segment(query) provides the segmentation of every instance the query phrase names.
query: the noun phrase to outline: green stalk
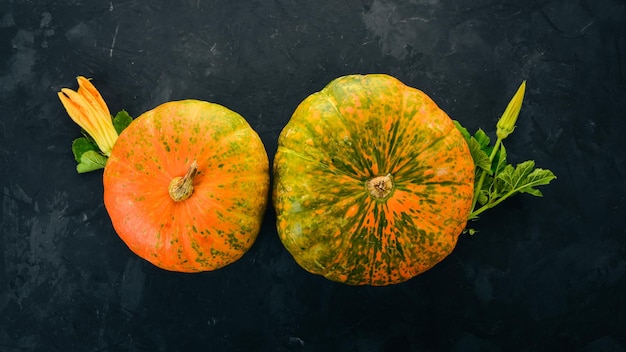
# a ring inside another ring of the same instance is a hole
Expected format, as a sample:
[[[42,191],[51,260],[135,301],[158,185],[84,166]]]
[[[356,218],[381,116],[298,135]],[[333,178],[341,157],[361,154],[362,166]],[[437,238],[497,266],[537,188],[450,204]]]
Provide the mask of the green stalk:
[[[473,212],[475,208],[478,197],[487,174],[486,170],[482,170],[478,182],[475,184],[474,195],[472,202],[472,208],[471,206],[472,212],[469,218],[473,218],[474,213]],[[495,143],[494,147],[489,157],[491,163],[492,163],[502,143],[502,139],[498,138]]]
[[[509,197],[516,193],[517,190],[511,190],[495,201],[493,202],[489,202],[481,207],[475,211],[472,211],[469,217],[469,219],[473,219],[485,211],[496,206]]]
[[[524,80],[509,103],[496,125],[496,133],[497,139],[489,157],[491,165],[501,145],[503,140],[511,134],[515,128],[515,124],[519,115],[524,96],[526,84]],[[505,197],[503,197],[495,202],[488,202],[476,212],[474,210],[485,179],[487,175],[486,170],[481,170],[479,179],[475,186],[470,216],[470,219],[474,218],[485,210],[490,208],[500,203]]]

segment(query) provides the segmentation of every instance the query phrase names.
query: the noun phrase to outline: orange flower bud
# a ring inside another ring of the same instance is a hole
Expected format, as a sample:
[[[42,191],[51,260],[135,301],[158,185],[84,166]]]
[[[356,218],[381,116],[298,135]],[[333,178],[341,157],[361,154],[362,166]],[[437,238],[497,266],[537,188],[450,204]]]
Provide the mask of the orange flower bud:
[[[90,81],[90,80],[80,75],[77,79],[79,87],[77,91],[64,88],[58,94],[59,98],[72,120],[88,133],[95,141],[102,153],[108,157],[118,137],[118,135],[113,125],[111,116],[108,107],[100,94]]]

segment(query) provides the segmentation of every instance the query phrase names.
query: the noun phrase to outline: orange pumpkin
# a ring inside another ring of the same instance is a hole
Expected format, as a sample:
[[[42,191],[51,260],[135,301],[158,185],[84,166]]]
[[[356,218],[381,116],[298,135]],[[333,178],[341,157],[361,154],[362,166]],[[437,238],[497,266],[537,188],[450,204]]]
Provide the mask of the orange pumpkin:
[[[253,244],[259,231],[267,201],[269,182],[268,158],[260,138],[240,115],[220,105],[196,100],[185,100],[163,104],[141,115],[121,133],[114,146],[104,172],[104,202],[116,232],[134,253],[165,270],[184,272],[197,272],[218,269],[239,259]]]
[[[423,92],[405,85],[393,77],[378,74],[345,76],[334,80],[321,91],[311,95],[300,104],[280,136],[274,163],[275,180],[273,198],[277,216],[277,228],[281,241],[299,264],[308,271],[322,275],[331,280],[357,285],[385,285],[403,282],[432,267],[452,251],[467,221],[472,202],[474,178],[474,164],[466,142],[449,117]]]

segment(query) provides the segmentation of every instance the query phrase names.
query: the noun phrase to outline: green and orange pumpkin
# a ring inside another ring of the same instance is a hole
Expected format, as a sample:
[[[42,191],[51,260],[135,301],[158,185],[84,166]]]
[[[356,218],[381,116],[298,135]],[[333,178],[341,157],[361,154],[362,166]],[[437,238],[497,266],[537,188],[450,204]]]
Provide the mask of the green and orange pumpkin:
[[[282,242],[300,266],[312,273],[322,275],[331,280],[354,285],[385,285],[403,282],[429,269],[450,254],[466,224],[471,208],[474,180],[474,164],[466,142],[449,117],[424,93],[388,75],[373,74],[345,76],[335,79],[319,92],[312,94],[301,103],[280,135],[274,166],[273,202],[276,210],[278,234]]]
[[[236,261],[252,246],[260,229],[269,191],[269,164],[267,154],[259,137],[240,115],[218,104],[194,100],[185,100],[165,103],[141,115],[121,133],[114,146],[104,172],[104,202],[115,230],[133,252],[157,266],[167,270],[183,272],[196,272],[214,270]]]

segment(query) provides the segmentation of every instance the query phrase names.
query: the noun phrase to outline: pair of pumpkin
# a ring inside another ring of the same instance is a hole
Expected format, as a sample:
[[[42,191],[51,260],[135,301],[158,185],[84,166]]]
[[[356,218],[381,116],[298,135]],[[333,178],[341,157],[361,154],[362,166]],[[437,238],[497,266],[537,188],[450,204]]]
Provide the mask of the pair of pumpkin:
[[[273,201],[277,217],[277,230],[283,244],[304,269],[332,280],[351,284],[386,285],[405,281],[432,267],[451,252],[468,219],[473,195],[474,164],[466,142],[449,117],[425,94],[386,74],[342,76],[301,102],[280,136],[274,163]],[[119,135],[104,171],[104,201],[116,232],[135,253],[159,267],[172,271],[191,272],[214,270],[237,260],[252,246],[259,232],[269,193],[269,160],[260,138],[240,115],[217,104],[192,100],[165,103],[140,116]]]

